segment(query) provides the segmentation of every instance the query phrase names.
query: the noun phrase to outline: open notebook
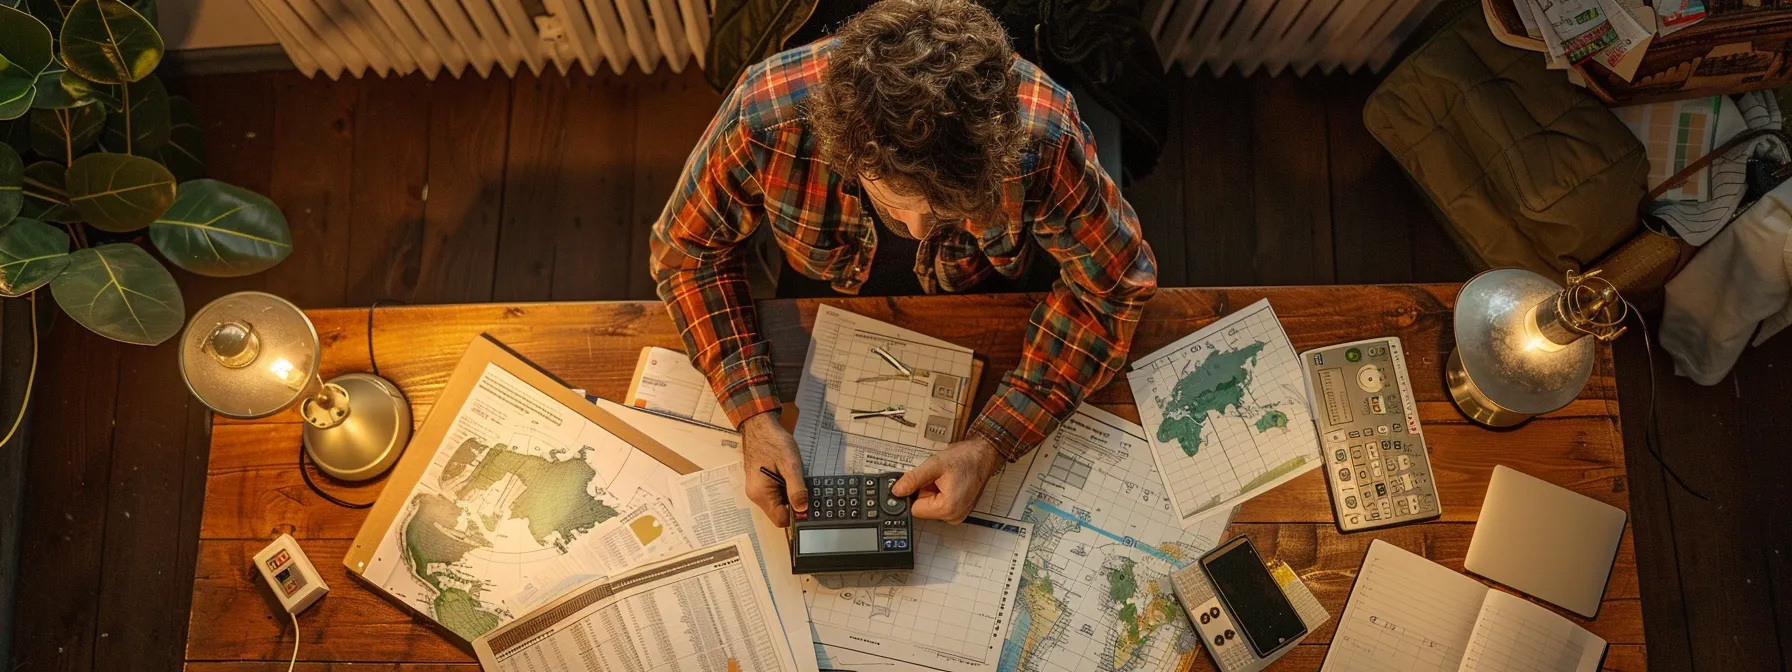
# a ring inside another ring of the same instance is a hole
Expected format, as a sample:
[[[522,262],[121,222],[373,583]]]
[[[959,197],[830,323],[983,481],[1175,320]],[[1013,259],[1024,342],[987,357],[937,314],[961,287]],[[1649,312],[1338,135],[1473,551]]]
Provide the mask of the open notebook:
[[[1322,669],[1331,672],[1378,672],[1389,669],[1494,672],[1596,671],[1600,668],[1608,644],[1602,639],[1545,608],[1499,590],[1378,539],[1372,542]]]

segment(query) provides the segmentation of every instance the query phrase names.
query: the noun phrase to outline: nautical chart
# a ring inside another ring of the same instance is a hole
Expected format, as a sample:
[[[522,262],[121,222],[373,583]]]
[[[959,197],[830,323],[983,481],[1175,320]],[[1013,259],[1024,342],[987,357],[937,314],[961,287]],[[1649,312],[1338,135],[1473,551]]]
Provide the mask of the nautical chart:
[[[1013,520],[972,516],[958,526],[919,520],[915,570],[911,572],[872,572],[804,576],[804,593],[817,643],[854,652],[950,672],[994,672],[1014,605],[1021,567],[1028,548],[1032,525]]]
[[[1231,516],[1211,516],[1192,529],[1182,528],[1155,468],[1142,427],[1090,406],[1083,406],[1040,446],[1023,488],[1019,518],[1034,525],[1032,541],[1023,566],[1015,617],[1003,646],[999,672],[1070,672],[1095,669],[1135,672],[1168,672],[1186,668],[1195,651],[1192,629],[1174,596],[1168,575],[1217,545]]]
[[[1319,441],[1310,416],[1299,360],[1268,301],[1263,299],[1134,362],[1128,376],[1145,432],[1179,518],[1187,527],[1318,466]]]

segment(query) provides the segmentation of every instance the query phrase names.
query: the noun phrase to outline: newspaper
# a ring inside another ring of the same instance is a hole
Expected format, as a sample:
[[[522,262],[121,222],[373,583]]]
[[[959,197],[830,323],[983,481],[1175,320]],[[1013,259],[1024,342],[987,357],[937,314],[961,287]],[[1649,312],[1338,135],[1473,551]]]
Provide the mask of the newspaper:
[[[635,672],[686,667],[698,661],[709,663],[694,667],[752,672],[798,672],[799,668],[777,616],[765,578],[758,570],[750,539],[742,535],[722,543],[586,583],[537,610],[475,639],[474,648],[482,668],[489,672],[522,672],[541,669]],[[709,608],[719,604],[728,605],[726,609]]]

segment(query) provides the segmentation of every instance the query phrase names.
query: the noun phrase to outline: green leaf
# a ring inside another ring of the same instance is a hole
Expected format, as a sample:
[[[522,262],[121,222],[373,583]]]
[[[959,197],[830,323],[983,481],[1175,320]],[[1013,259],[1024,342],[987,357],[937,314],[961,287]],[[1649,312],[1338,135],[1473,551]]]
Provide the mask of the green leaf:
[[[215,180],[202,179],[180,184],[174,204],[149,227],[149,235],[156,248],[172,263],[191,272],[212,277],[236,277],[261,272],[283,261],[292,251],[291,233],[283,214],[273,202],[260,194]]]
[[[79,221],[78,215],[66,205],[65,168],[60,164],[48,161],[41,161],[26,166],[24,170],[24,203],[21,216],[28,218],[57,223],[74,223]]]
[[[198,179],[204,176],[204,133],[199,121],[197,110],[191,102],[179,96],[171,96],[169,100],[171,115],[171,132],[169,140],[158,152],[156,157],[179,180],[183,182]]]
[[[70,72],[59,62],[54,62],[38,78],[36,84],[36,98],[32,103],[33,109],[63,109],[99,103],[105,104],[110,109],[116,109],[122,105],[118,98],[116,85],[101,85],[92,83]]]
[[[92,105],[65,109],[37,109],[31,111],[31,147],[36,154],[65,163],[73,156],[78,156],[90,147],[99,137],[106,121],[106,113],[101,107]]]
[[[108,115],[101,139],[102,146],[110,151],[151,157],[167,143],[171,130],[171,116],[169,98],[160,79],[152,75],[138,82],[119,85],[122,94],[122,108]]]
[[[178,333],[184,321],[185,312],[181,293],[171,274],[143,249],[129,243],[116,243],[81,249],[70,254],[68,267],[50,283],[53,296],[65,312],[88,329],[108,338],[134,344],[156,345]]]
[[[20,297],[52,281],[69,263],[70,237],[57,227],[34,220],[21,218],[0,227],[0,297]]]
[[[0,120],[16,119],[26,114],[30,109],[35,96],[35,78],[4,76],[0,76]]]
[[[50,64],[53,53],[53,42],[52,35],[46,26],[27,12],[8,6],[0,6],[0,76],[24,76],[33,79]]]
[[[119,91],[120,85],[94,83],[81,77],[75,73],[64,70],[60,76],[60,84],[63,90],[78,100],[101,103],[109,110],[116,110],[122,107]]]
[[[61,59],[69,70],[92,82],[114,84],[139,81],[152,73],[160,62],[164,49],[163,41],[152,24],[129,6],[117,0],[80,0],[69,11],[61,30]]]
[[[18,154],[8,146],[0,145],[0,227],[11,221],[20,213],[24,200],[22,189],[24,176],[24,164]]]
[[[167,211],[174,199],[176,188],[174,179],[167,169],[150,159],[117,153],[96,153],[83,156],[73,162],[66,173],[67,191],[70,205],[85,223],[105,231],[119,233],[134,231],[147,226]]]

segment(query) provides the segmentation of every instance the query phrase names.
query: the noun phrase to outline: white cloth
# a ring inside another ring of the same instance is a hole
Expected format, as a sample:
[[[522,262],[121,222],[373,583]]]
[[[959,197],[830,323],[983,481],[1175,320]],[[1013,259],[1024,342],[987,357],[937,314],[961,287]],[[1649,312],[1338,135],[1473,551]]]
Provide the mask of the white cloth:
[[[1704,385],[1714,385],[1724,378],[1753,337],[1757,345],[1792,323],[1792,204],[1792,180],[1771,190],[1699,250],[1689,265],[1668,283],[1659,339],[1675,361],[1677,373]]]

